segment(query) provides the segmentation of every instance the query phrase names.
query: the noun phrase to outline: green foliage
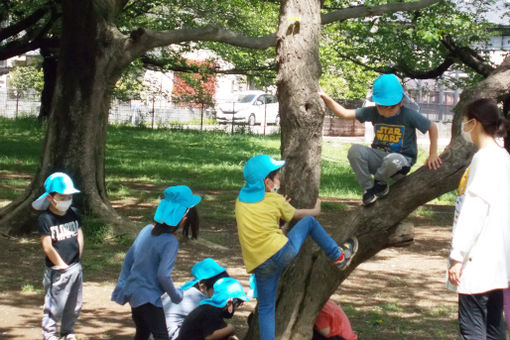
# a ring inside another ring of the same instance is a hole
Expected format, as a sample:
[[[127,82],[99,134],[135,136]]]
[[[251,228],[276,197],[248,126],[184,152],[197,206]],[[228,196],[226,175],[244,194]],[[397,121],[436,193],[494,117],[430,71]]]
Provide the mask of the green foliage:
[[[324,64],[329,65],[325,60],[333,61],[336,65],[340,59],[351,63],[342,63],[342,74],[351,76],[353,81],[357,83],[360,73],[354,65],[363,65],[365,69],[374,70],[397,68],[399,75],[404,76],[409,71],[427,71],[433,69],[441,64],[448,52],[441,42],[442,37],[452,36],[460,47],[467,47],[486,42],[491,34],[488,29],[490,25],[484,20],[482,14],[489,10],[494,0],[488,1],[475,1],[460,5],[452,1],[444,1],[420,11],[404,12],[389,14],[377,17],[362,18],[331,24],[323,29],[324,40],[321,57]],[[338,0],[325,2],[325,7],[345,7],[348,2]],[[454,85],[465,87],[477,79],[471,76]],[[364,5],[377,5],[392,1],[364,1]],[[325,68],[325,73],[330,73],[331,69]],[[366,84],[364,78],[361,83]]]
[[[143,69],[139,61],[136,61],[127,69],[125,71],[117,82],[114,88],[113,93],[113,97],[121,101],[128,101],[132,99],[140,99],[142,91],[146,88],[143,85]]]
[[[29,65],[27,66],[17,66],[10,70],[9,75],[9,86],[15,89],[18,95],[25,96],[32,88],[36,93],[38,95],[40,95],[44,85],[43,74],[41,66]]]

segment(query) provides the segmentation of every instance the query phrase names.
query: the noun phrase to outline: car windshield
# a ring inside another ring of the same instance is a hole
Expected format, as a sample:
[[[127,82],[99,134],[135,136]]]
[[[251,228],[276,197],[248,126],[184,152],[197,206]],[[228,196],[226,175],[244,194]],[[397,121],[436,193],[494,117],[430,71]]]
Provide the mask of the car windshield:
[[[248,103],[252,101],[255,96],[256,95],[250,94],[248,95],[238,95],[238,96],[234,98],[234,102],[241,103]]]

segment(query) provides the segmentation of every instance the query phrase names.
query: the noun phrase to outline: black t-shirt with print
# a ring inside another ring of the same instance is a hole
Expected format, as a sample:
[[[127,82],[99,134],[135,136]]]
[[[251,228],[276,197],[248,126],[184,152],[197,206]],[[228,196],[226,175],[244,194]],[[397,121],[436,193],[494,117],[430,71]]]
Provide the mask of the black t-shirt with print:
[[[183,323],[177,340],[203,340],[217,330],[228,327],[223,318],[222,309],[208,304],[203,304],[192,311],[185,319]]]
[[[64,262],[69,265],[79,262],[79,248],[77,236],[81,224],[81,220],[75,208],[69,208],[65,215],[61,216],[54,214],[48,209],[39,216],[38,222],[40,235],[49,235],[51,238],[53,246]],[[46,259],[46,266],[51,267],[54,265],[47,256]]]

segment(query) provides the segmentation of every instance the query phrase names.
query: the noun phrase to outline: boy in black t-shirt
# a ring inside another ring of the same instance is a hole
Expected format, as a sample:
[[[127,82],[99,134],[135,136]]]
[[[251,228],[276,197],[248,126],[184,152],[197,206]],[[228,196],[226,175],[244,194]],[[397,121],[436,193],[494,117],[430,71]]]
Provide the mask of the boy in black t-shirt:
[[[182,325],[178,340],[203,340],[207,338],[209,340],[215,340],[238,339],[234,334],[235,330],[233,326],[225,322],[224,319],[232,318],[237,308],[245,301],[250,301],[245,294],[242,285],[235,279],[229,277],[218,280],[213,286],[214,292],[212,297],[200,302],[200,306],[195,309],[187,316]]]
[[[74,324],[80,314],[82,302],[82,271],[80,260],[83,248],[83,234],[81,228],[81,220],[76,210],[70,207],[72,202],[72,194],[81,192],[75,188],[69,176],[64,173],[58,172],[49,176],[44,183],[45,193],[32,203],[34,209],[43,211],[38,220],[38,224],[42,248],[46,256],[46,266],[43,281],[45,291],[44,308],[42,323],[43,340],[56,340],[62,337],[66,340],[76,339],[74,332]],[[61,320],[60,337],[57,335],[57,324]]]

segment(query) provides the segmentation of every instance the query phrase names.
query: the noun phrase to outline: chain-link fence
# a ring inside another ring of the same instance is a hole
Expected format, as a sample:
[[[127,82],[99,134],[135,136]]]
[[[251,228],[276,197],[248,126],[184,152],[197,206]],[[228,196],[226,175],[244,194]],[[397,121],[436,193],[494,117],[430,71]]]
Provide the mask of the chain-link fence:
[[[5,89],[0,89],[0,116],[8,118],[16,118],[24,116],[36,116],[39,114],[40,106],[40,98],[37,94],[33,92],[29,92],[28,94],[22,94],[15,90],[11,89],[7,89],[3,88]]]

